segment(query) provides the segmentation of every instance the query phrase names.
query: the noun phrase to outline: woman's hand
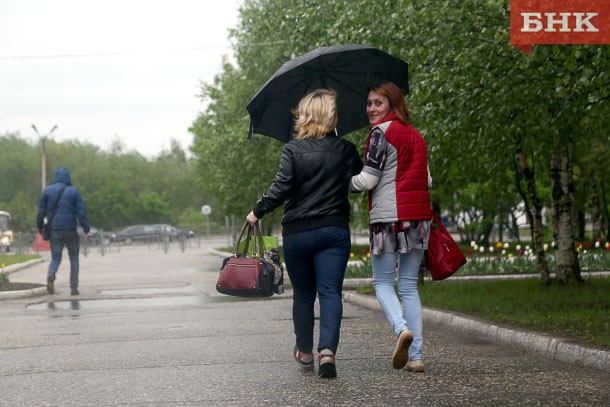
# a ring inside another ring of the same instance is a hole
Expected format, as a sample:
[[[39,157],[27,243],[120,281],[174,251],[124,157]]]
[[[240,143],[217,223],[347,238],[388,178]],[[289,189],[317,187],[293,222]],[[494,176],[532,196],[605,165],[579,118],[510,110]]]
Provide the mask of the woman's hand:
[[[254,214],[252,210],[247,216],[247,221],[250,225],[254,226],[259,220]]]

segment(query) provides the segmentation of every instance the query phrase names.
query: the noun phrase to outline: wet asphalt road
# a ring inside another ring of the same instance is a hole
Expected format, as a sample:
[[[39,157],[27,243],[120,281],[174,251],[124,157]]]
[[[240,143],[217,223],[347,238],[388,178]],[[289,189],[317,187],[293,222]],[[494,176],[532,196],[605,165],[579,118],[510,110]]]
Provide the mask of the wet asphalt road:
[[[395,341],[384,316],[378,311],[346,304],[337,364],[338,380],[324,380],[297,371],[290,352],[293,346],[290,292],[267,300],[245,301],[215,294],[214,286],[221,259],[206,253],[208,248],[226,245],[225,240],[202,240],[202,247],[188,249],[183,253],[174,246],[167,252],[146,246],[126,247],[103,256],[94,251],[81,259],[81,296],[69,297],[67,257],[58,274],[57,295],[0,301],[0,406],[453,406],[610,406],[610,373],[549,360],[479,338],[453,332],[439,325],[424,324],[426,372],[421,374],[392,370],[390,358]],[[11,274],[11,282],[44,282],[48,263],[44,262]]]

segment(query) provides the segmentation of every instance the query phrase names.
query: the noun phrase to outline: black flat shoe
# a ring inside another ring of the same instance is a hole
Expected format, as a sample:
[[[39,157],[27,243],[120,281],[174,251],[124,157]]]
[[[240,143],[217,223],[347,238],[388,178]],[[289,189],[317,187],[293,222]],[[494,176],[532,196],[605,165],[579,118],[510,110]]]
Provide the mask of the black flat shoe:
[[[47,276],[47,290],[48,294],[53,294],[55,293],[54,286],[55,276]]]
[[[323,349],[320,353],[318,357],[319,368],[318,373],[319,378],[336,378],[337,376],[335,361],[335,356],[333,352],[328,349]]]

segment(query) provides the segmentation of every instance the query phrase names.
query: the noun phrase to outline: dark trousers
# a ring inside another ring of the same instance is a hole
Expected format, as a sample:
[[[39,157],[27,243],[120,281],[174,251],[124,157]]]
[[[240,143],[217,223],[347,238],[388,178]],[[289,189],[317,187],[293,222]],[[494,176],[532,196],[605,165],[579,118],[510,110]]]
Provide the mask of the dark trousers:
[[[48,268],[48,276],[55,276],[56,274],[62,259],[62,253],[64,246],[67,247],[70,264],[70,283],[71,289],[77,289],[79,282],[79,237],[76,230],[52,230],[50,240],[51,252],[52,258]]]
[[[317,351],[327,348],[336,353],[339,341],[343,308],[342,303],[342,288],[345,271],[350,251],[350,233],[347,229],[336,227],[324,227],[317,229],[283,236],[283,250],[288,274],[293,287],[293,321],[297,347],[301,352],[310,353],[313,349],[314,317],[314,305],[317,295],[319,299],[320,313],[320,333]]]

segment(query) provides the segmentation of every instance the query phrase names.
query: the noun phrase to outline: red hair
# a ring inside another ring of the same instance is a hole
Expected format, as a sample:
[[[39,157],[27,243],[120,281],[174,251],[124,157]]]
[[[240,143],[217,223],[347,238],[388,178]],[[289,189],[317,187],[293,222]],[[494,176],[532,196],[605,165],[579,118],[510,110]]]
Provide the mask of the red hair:
[[[411,115],[404,95],[400,88],[392,82],[385,82],[380,85],[372,87],[368,89],[386,97],[389,101],[390,111],[393,111],[401,122],[405,124],[409,124],[411,117]]]

